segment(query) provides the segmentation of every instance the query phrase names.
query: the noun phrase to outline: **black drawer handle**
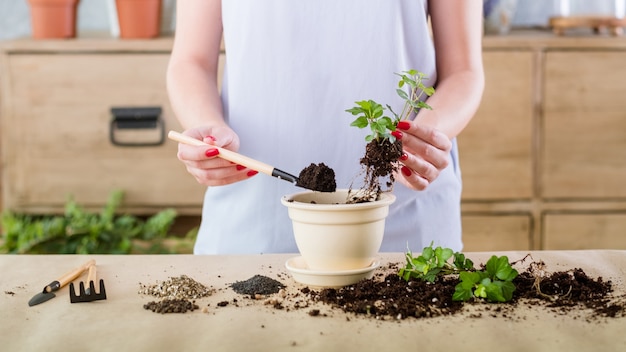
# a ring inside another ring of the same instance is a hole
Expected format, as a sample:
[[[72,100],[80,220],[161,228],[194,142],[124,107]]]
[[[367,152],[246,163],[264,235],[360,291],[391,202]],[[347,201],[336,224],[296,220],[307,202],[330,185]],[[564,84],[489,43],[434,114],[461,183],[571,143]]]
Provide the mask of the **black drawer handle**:
[[[112,118],[110,124],[110,129],[109,133],[110,141],[113,145],[120,146],[129,146],[133,147],[142,146],[154,146],[163,144],[165,140],[165,127],[161,115],[162,109],[159,107],[116,107],[111,109]],[[142,137],[140,140],[134,139],[124,140],[121,136],[125,130],[147,130],[150,139],[146,140]]]

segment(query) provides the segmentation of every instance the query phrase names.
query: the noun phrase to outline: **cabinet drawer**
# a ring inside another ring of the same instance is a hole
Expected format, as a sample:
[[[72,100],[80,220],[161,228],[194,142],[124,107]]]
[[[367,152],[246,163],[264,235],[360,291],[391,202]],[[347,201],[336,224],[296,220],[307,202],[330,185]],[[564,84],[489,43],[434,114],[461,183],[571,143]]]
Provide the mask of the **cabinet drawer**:
[[[483,54],[486,84],[480,108],[475,116],[458,138],[460,152],[460,160],[463,178],[463,200],[493,200],[524,198],[529,199],[532,195],[532,127],[533,113],[532,108],[533,54],[528,51],[488,51]]]
[[[463,232],[464,252],[479,251],[531,250],[531,237],[530,233],[531,223],[531,216],[522,214],[520,215],[491,215],[469,214],[463,214],[462,220]]]
[[[624,94],[626,51],[585,51],[583,52],[549,52],[546,56],[545,70],[544,135],[544,145],[542,159],[542,195],[547,198],[626,198],[626,112],[626,100]]]
[[[626,213],[611,213],[607,214],[587,213],[561,214],[549,214],[544,214],[544,226],[542,240],[544,249],[551,250],[605,249],[626,249]]]
[[[151,209],[171,206],[196,212],[200,210],[204,189],[187,172],[176,156],[177,144],[167,140],[162,145],[146,147],[119,147],[110,142],[111,107],[161,106],[165,130],[181,130],[169,105],[165,84],[165,73],[169,54],[118,53],[111,55],[99,53],[59,54],[22,54],[9,56],[7,63],[11,90],[5,93],[8,114],[3,115],[4,176],[3,181],[4,207],[24,211],[61,211],[69,195],[88,207],[101,205],[113,189],[125,190],[125,208]]]

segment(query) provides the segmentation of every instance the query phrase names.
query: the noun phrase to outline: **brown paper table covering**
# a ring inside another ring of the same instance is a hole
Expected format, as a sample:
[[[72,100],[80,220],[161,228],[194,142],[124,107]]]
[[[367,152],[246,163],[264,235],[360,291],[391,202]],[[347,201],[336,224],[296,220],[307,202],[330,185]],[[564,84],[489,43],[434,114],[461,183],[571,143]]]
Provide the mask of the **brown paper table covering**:
[[[626,351],[626,317],[588,321],[571,315],[559,315],[551,311],[520,305],[517,314],[523,319],[510,319],[485,315],[480,318],[469,318],[467,314],[426,319],[407,319],[400,321],[383,321],[350,315],[323,305],[320,312],[326,316],[310,316],[307,309],[277,309],[234,293],[229,287],[233,282],[245,280],[258,273],[282,281],[292,293],[304,287],[293,280],[284,267],[285,261],[296,254],[269,254],[237,256],[143,255],[120,256],[116,255],[0,255],[0,349],[6,351],[162,351],[166,350],[185,351],[277,351],[281,350],[306,351],[352,351],[449,350],[461,348],[465,350],[546,351]],[[580,267],[593,277],[601,276],[614,282],[616,295],[625,295],[626,251],[608,250],[583,251],[543,251],[531,252],[533,259],[545,261],[549,272]],[[201,307],[208,307],[208,313],[198,310],[181,314],[156,314],[143,308],[143,304],[159,299],[138,294],[139,283],[153,284],[183,274],[217,290],[212,296],[195,301]],[[32,296],[57,277],[92,258],[97,261],[99,277],[104,279],[108,300],[71,304],[69,300],[69,285],[57,292],[57,298],[30,308],[27,303]],[[497,253],[466,253],[476,264],[483,263],[493,254],[508,255],[511,260],[519,259],[530,252],[501,252]],[[380,255],[382,265],[389,262],[404,263],[404,253],[385,253]],[[216,305],[221,301],[232,302],[224,308]],[[239,305],[232,304],[233,297],[238,299]]]

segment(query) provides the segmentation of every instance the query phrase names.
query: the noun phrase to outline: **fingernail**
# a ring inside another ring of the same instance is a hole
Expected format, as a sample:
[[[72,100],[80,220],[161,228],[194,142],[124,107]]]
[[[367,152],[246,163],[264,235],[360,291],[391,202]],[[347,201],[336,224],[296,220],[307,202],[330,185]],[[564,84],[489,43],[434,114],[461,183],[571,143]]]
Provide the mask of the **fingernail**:
[[[410,127],[410,123],[407,121],[399,121],[396,127],[399,129],[404,130],[408,130]]]
[[[399,140],[402,139],[403,135],[402,132],[396,130],[396,131],[391,132],[391,135],[395,137],[395,138]]]
[[[240,171],[246,168],[247,167],[237,164],[236,167],[237,170]]]
[[[400,160],[402,161],[406,161],[408,158],[408,154],[404,153],[400,156]]]
[[[219,155],[219,150],[214,148],[211,148],[206,150],[205,155],[208,157],[214,157],[218,155]]]
[[[258,172],[259,171],[252,170],[248,172],[247,175],[249,177],[251,177],[257,174]]]
[[[205,139],[209,139],[213,141],[214,143],[216,140],[216,138],[214,136],[210,135],[208,136],[206,136]]]
[[[411,175],[411,169],[405,166],[404,165],[401,169],[401,172],[405,175],[403,176],[407,176],[407,177]]]

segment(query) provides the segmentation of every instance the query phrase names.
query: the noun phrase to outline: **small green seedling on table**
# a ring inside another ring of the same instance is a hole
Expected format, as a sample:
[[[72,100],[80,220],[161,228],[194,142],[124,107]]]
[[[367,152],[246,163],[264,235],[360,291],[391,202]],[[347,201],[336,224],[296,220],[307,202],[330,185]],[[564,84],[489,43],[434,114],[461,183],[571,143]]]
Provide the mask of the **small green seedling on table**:
[[[456,252],[448,248],[437,247],[433,248],[433,242],[429,247],[425,247],[420,255],[414,258],[410,250],[405,254],[406,262],[405,267],[400,269],[398,275],[408,282],[412,278],[430,282],[435,282],[438,276],[457,274],[463,270],[474,270],[473,263],[470,259],[466,258],[464,254]]]
[[[476,270],[472,261],[460,252],[455,252],[451,249],[439,247],[433,248],[432,242],[429,247],[425,247],[420,255],[415,258],[409,249],[405,256],[407,265],[399,270],[398,275],[406,281],[414,279],[430,282],[435,282],[438,277],[449,275],[458,275],[460,282],[456,285],[453,297],[453,301],[467,301],[473,298],[485,299],[492,302],[506,302],[510,301],[516,288],[513,281],[518,275],[518,271],[514,269],[506,256],[498,257],[494,255],[487,262],[484,270]]]
[[[421,100],[425,95],[430,96],[435,92],[435,88],[425,86],[423,82],[426,78],[425,74],[416,70],[412,69],[401,73],[396,73],[400,78],[396,92],[405,102],[402,110],[400,114],[395,113],[389,105],[386,106],[393,115],[393,118],[386,116],[384,112],[386,109],[380,104],[372,100],[364,100],[355,102],[358,105],[346,111],[357,117],[350,125],[360,128],[365,128],[369,126],[371,133],[365,138],[368,143],[373,140],[388,139],[392,144],[397,139],[390,133],[396,130],[396,126],[398,122],[409,118],[412,113],[417,113],[421,108],[431,109],[430,106]],[[406,86],[410,88],[408,93],[402,88]]]
[[[485,266],[485,270],[472,272],[464,271],[459,273],[459,278],[461,282],[455,287],[455,291],[453,295],[453,300],[458,301],[467,301],[473,298],[482,298],[492,302],[505,302],[510,301],[516,288],[512,281],[518,276],[518,272],[513,268],[509,262],[508,257],[504,256],[498,257],[494,255],[487,262]]]

